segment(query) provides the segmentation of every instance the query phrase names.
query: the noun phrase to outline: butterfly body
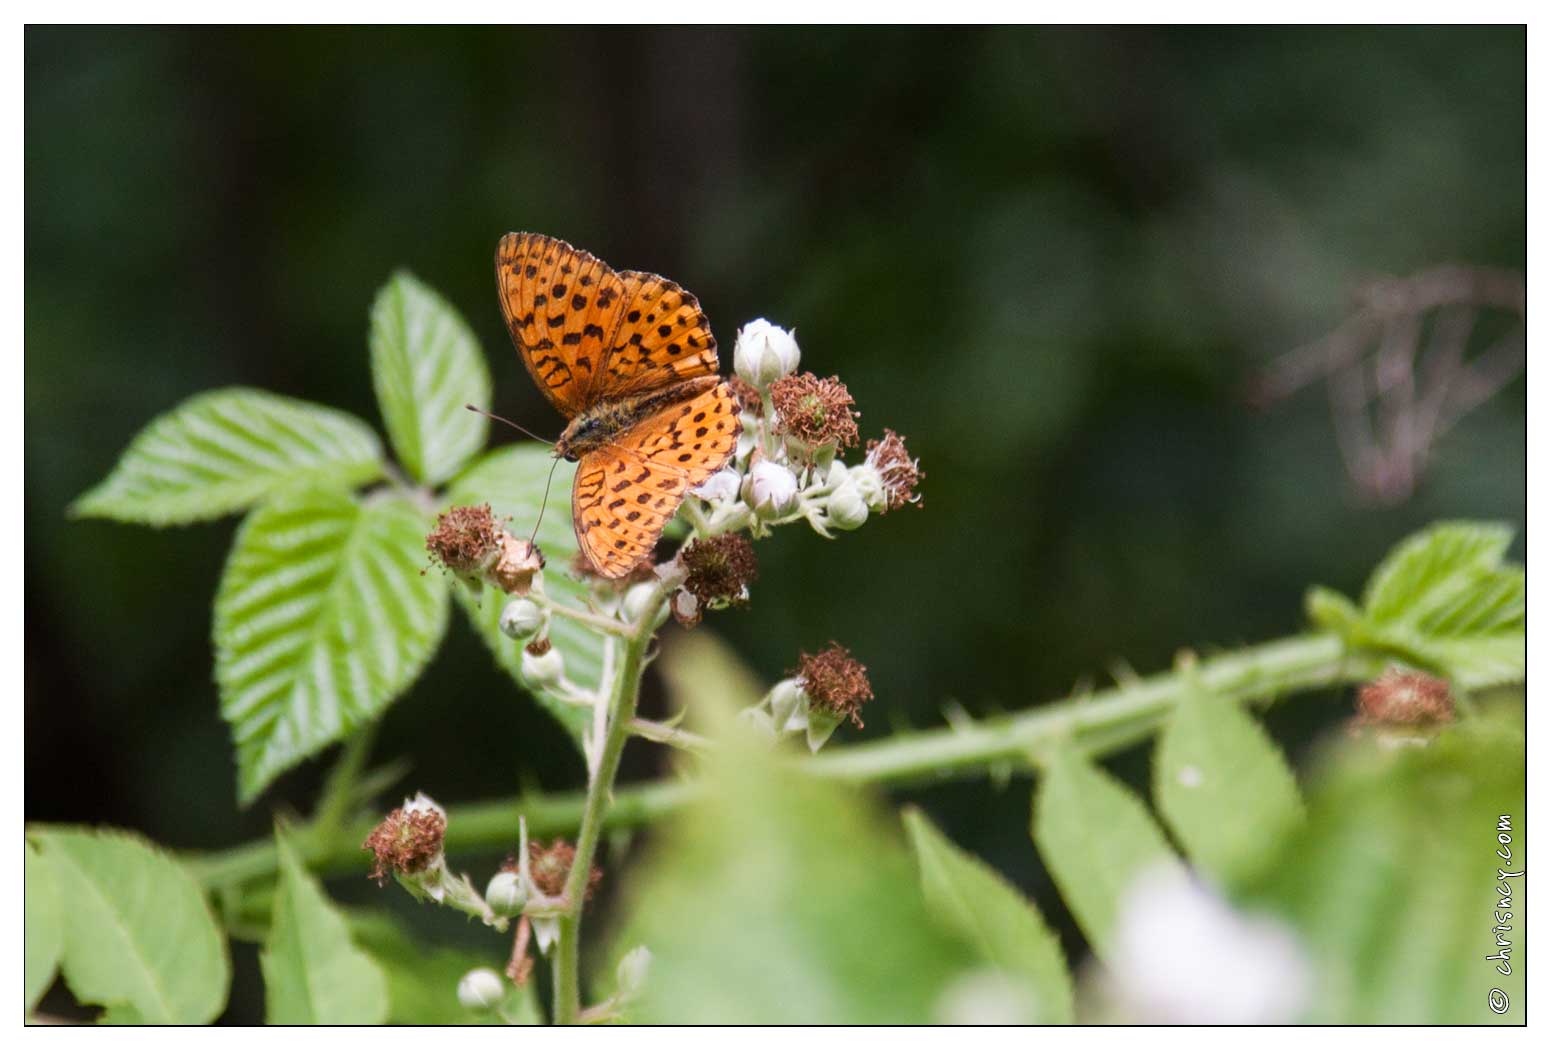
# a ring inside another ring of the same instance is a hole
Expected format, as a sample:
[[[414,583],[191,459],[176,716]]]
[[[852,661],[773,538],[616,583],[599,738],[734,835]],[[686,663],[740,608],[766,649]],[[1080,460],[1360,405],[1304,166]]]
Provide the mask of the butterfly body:
[[[717,375],[716,342],[694,296],[664,277],[635,271],[616,272],[592,255],[544,235],[512,233],[502,238],[495,257],[498,294],[509,332],[535,384],[568,420],[554,454],[578,464],[572,491],[573,521],[579,548],[601,576],[621,578],[648,556],[687,492],[721,469],[734,454],[740,428],[736,398]]]
[[[658,391],[599,403],[573,417],[556,443],[555,454],[569,461],[577,461],[581,456],[608,445],[631,428],[670,406],[693,398],[717,386],[720,381],[715,377],[701,377],[683,381]]]

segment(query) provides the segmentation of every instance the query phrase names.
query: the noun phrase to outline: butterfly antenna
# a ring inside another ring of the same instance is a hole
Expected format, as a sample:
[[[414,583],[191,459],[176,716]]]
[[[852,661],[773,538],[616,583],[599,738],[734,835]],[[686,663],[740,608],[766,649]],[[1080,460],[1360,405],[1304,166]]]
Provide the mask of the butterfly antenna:
[[[529,430],[510,420],[479,408],[471,404],[465,404],[466,409],[508,426],[530,437],[547,445],[555,444],[548,439]]]
[[[553,462],[548,476],[539,514],[530,538],[530,546],[534,544],[547,505],[547,501],[554,473],[560,461],[557,457]]]

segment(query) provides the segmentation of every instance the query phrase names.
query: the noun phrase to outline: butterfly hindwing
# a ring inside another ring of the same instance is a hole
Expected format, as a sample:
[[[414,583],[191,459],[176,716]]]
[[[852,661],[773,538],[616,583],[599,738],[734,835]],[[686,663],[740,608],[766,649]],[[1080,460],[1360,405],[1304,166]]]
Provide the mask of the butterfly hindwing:
[[[668,520],[674,515],[688,490],[699,485],[722,467],[733,454],[740,430],[737,401],[726,384],[719,384],[702,393],[672,405],[636,423],[608,445],[584,455],[578,465],[573,488],[573,522],[580,549],[603,576],[620,577],[650,555]]]

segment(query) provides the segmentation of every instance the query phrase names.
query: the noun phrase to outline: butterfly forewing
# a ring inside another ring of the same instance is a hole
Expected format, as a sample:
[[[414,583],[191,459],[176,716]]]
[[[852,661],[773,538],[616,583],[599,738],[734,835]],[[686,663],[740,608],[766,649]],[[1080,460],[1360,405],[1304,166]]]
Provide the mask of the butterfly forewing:
[[[625,304],[610,342],[610,350],[605,368],[595,381],[595,394],[602,397],[616,397],[644,392],[697,376],[714,375],[718,368],[717,345],[696,297],[670,280],[652,274],[630,271],[619,275],[625,290]]]
[[[672,517],[688,490],[700,484],[724,465],[734,451],[740,429],[736,400],[725,383],[659,412],[633,426],[611,444],[585,455],[578,465],[573,490],[573,520],[579,546],[599,572],[608,577],[620,577],[650,555],[668,519]]]
[[[613,335],[621,320],[626,294],[625,282],[601,260],[562,241],[540,235],[513,233],[502,238],[495,255],[499,298],[509,331],[536,385],[566,416],[573,416],[593,402],[597,378],[603,371]]]

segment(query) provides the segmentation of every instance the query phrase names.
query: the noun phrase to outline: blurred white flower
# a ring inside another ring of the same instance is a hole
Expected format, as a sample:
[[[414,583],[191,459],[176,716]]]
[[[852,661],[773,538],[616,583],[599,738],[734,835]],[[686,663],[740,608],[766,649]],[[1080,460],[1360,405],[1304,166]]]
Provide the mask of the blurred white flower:
[[[939,1025],[962,1026],[1005,1025],[1018,1026],[1039,1024],[1033,996],[1026,987],[999,970],[982,969],[969,972],[948,984],[939,995],[933,1006],[933,1021]]]
[[[465,974],[458,984],[457,993],[459,1001],[466,1009],[478,1011],[488,1011],[498,1005],[505,996],[506,988],[503,979],[494,971],[488,968],[476,968]]]
[[[1108,968],[1114,995],[1127,1016],[1138,1022],[1185,1024],[1286,1024],[1297,1020],[1307,1004],[1311,983],[1309,963],[1291,928],[1271,917],[1241,913],[1182,869],[1170,865],[1145,871],[1122,897]]]
[[[754,465],[745,484],[745,498],[751,507],[763,518],[774,518],[788,513],[796,508],[798,501],[798,485],[796,477],[790,469],[769,459],[763,459]]]
[[[761,318],[748,323],[738,332],[733,353],[734,370],[740,378],[762,390],[778,379],[795,371],[800,359],[800,352],[793,334]]]

